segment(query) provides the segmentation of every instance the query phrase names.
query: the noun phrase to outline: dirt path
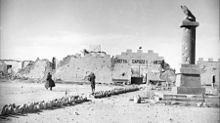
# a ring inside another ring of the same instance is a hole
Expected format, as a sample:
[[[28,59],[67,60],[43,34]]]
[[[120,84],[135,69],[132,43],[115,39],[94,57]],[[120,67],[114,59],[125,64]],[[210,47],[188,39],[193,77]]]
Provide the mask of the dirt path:
[[[155,104],[153,105],[145,103],[146,104],[136,104],[128,100],[136,95],[145,93],[144,89],[142,91],[133,92],[101,99],[92,99],[92,101],[77,105],[53,110],[45,110],[39,113],[27,114],[27,116],[21,116],[11,117],[6,120],[1,120],[0,122],[13,123],[48,123],[50,122],[57,123],[61,122],[66,123],[108,123],[167,123],[220,123],[219,116],[219,108],[205,108],[197,107],[175,106],[167,106],[160,104]]]
[[[91,89],[89,84],[80,85],[74,84],[56,84],[56,86],[52,91],[48,90],[46,90],[43,83],[34,83],[22,82],[12,81],[9,81],[5,82],[0,82],[0,111],[5,104],[10,104],[14,103],[20,105],[25,103],[34,102],[45,100],[45,101],[50,100],[61,97],[65,96],[65,91],[67,91],[67,95],[76,95],[87,94],[91,93]],[[113,88],[115,88],[118,86],[114,86],[108,85],[110,86],[100,85],[96,85],[96,90],[98,91],[105,90],[109,90]]]

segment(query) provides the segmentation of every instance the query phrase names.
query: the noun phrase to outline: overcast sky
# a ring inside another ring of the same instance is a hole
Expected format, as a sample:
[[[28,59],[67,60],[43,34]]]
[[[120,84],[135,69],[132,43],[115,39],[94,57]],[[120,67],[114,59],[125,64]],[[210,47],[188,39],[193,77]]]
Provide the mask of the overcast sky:
[[[84,48],[88,48],[89,45],[101,45],[103,51],[106,51],[108,54],[113,55],[119,54],[127,49],[131,49],[136,52],[139,46],[142,46],[144,53],[148,50],[153,50],[163,56],[167,62],[171,64],[171,67],[176,67],[180,65],[181,61],[181,49],[182,29],[179,27],[181,22],[185,16],[180,8],[182,4],[187,5],[188,7],[196,17],[200,25],[197,29],[196,52],[197,59],[200,57],[207,58],[211,57],[215,59],[219,58],[220,54],[219,27],[219,0],[1,0],[1,27],[0,58],[2,59],[35,60],[37,57],[50,59],[54,56],[61,59],[67,55],[78,53]]]

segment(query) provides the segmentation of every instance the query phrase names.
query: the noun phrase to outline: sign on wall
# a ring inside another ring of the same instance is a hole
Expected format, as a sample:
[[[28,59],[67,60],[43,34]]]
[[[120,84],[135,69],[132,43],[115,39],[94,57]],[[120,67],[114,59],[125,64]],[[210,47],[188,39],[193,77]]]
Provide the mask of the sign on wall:
[[[147,64],[147,60],[139,59],[132,59],[132,64]]]
[[[125,59],[115,59],[115,63],[127,63],[129,62]]]
[[[143,59],[132,59],[131,62],[133,64],[148,64],[148,61]],[[126,59],[115,59],[115,63],[128,63],[128,60]]]

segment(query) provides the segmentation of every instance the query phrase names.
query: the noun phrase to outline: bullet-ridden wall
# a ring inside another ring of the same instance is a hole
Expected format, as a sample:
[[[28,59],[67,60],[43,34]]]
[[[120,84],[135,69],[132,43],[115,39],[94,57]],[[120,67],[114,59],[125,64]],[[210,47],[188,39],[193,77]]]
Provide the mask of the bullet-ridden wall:
[[[92,53],[90,54],[86,54],[86,55],[82,57],[78,56],[79,57],[72,55],[74,56],[69,56],[65,58],[61,61],[59,62],[56,70],[55,77],[58,80],[60,80],[68,82],[85,82],[87,81],[85,77],[90,73],[88,72],[94,72],[96,76],[96,80],[97,82],[106,83],[110,83],[111,81],[111,60],[110,55],[106,55],[97,53]]]
[[[205,60],[201,58],[199,58],[199,61],[198,59],[197,63],[199,66],[201,70],[201,76],[200,74],[201,84],[204,85],[211,85],[213,80],[213,76],[215,76],[215,84],[220,85],[219,82],[220,84],[220,58],[218,61],[214,61],[214,60],[210,58],[207,60]]]

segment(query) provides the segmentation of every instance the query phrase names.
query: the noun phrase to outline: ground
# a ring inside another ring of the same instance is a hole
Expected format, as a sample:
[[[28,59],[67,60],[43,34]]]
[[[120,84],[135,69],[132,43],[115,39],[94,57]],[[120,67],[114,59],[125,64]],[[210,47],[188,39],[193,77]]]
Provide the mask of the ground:
[[[7,117],[4,119],[0,119],[0,122],[13,123],[45,123],[54,122],[52,123],[61,122],[68,122],[89,123],[87,122],[96,123],[123,123],[125,122],[132,123],[187,123],[191,122],[198,123],[220,123],[219,116],[220,112],[218,108],[199,107],[191,106],[166,105],[160,104],[153,104],[145,103],[137,104],[129,100],[137,95],[143,95],[147,92],[144,88],[143,90],[138,91],[100,99],[91,98],[91,101],[76,105],[58,109],[50,110],[43,110],[42,112],[25,114],[24,116],[17,115],[12,117]],[[13,81],[12,82],[6,81],[8,82],[0,82],[0,103],[1,109],[4,104],[16,103],[14,104],[21,104],[34,101],[49,100],[59,97],[64,96],[67,90],[67,95],[74,95],[83,93],[87,95],[91,92],[90,85],[84,84],[85,85],[69,84],[56,84],[56,87],[51,91],[45,89],[43,84],[37,83],[33,83]],[[96,88],[97,91],[103,90],[107,90],[115,88],[121,86],[105,85],[97,85]]]

